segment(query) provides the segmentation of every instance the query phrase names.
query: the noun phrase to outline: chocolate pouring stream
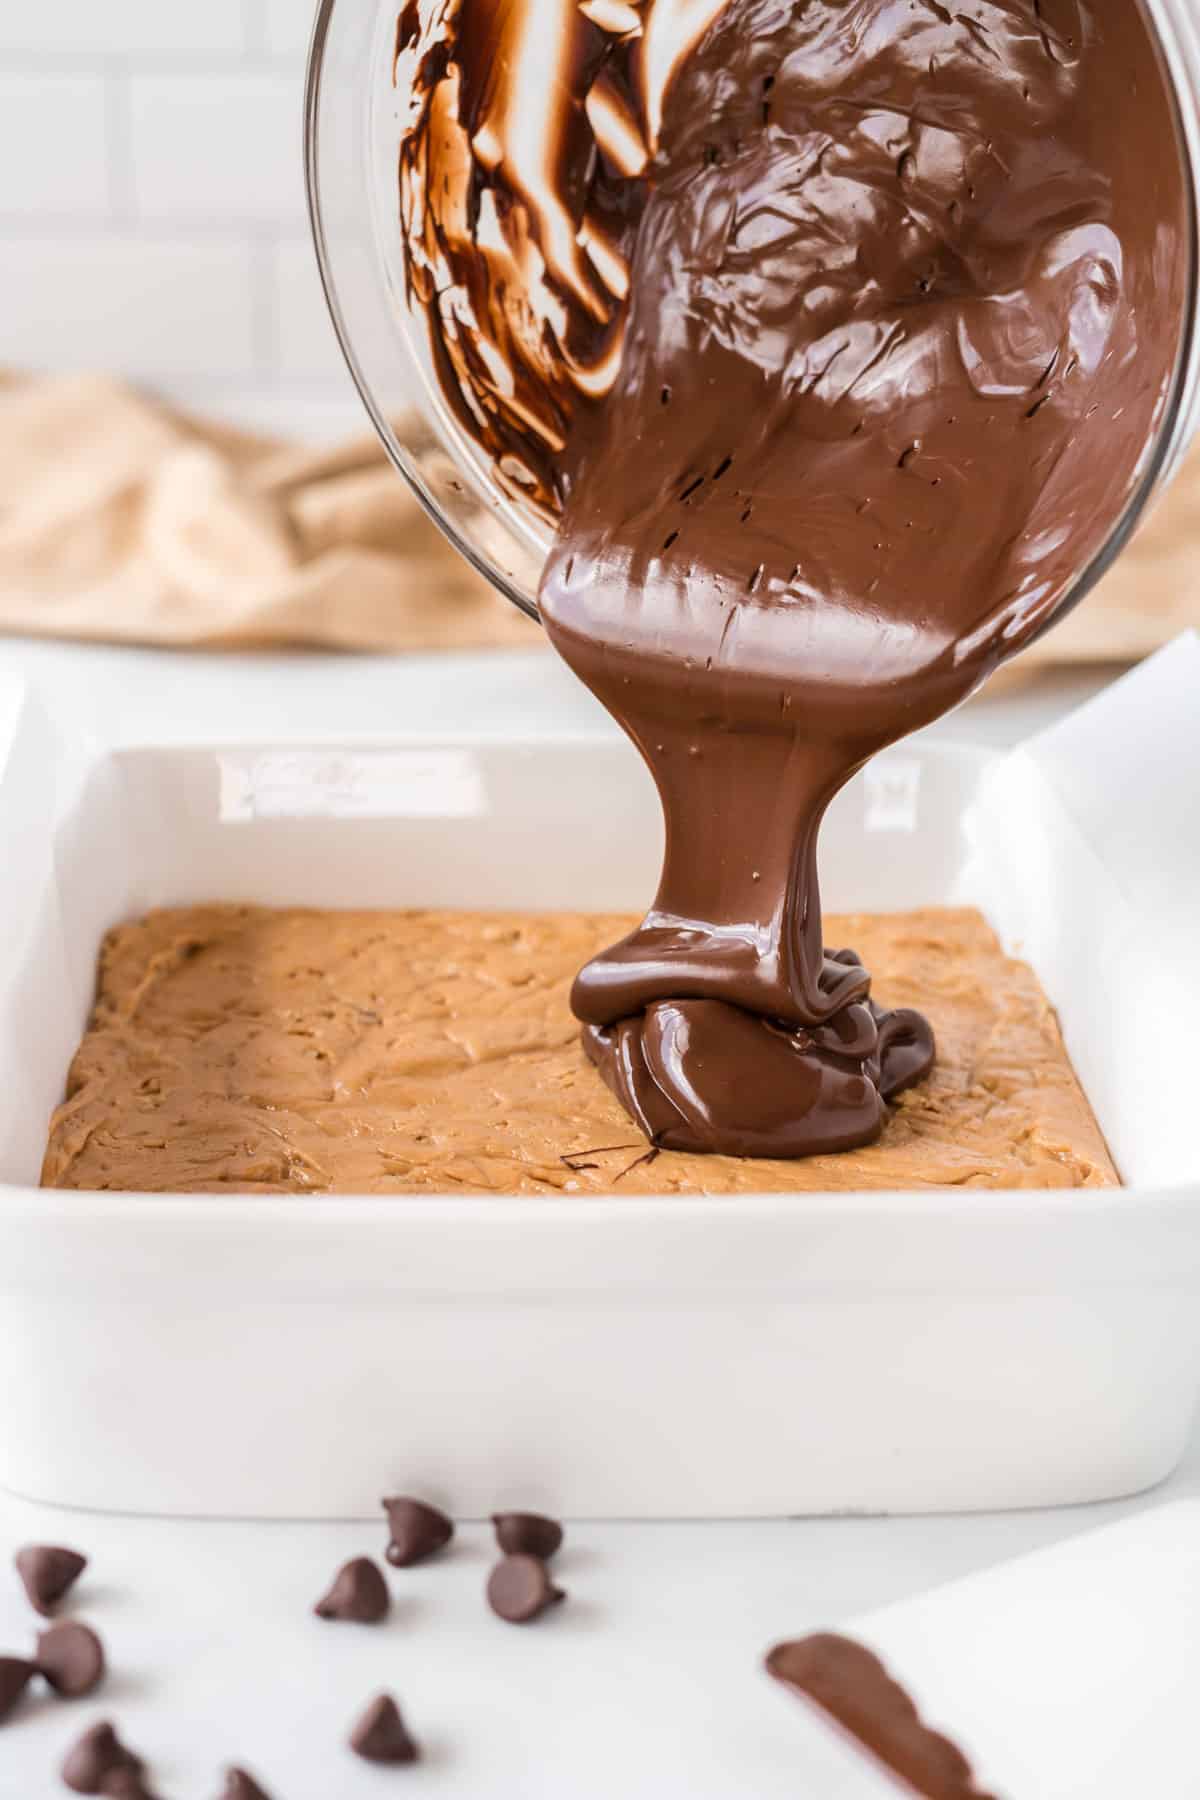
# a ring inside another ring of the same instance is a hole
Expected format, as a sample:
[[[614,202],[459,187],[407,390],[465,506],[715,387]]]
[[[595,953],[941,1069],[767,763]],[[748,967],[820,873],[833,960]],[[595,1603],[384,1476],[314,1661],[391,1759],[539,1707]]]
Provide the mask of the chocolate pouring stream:
[[[539,603],[553,645],[628,732],[653,772],[666,814],[666,860],[657,899],[640,928],[584,968],[572,993],[588,1053],[653,1143],[676,1149],[782,1156],[849,1148],[880,1134],[886,1101],[932,1066],[933,1033],[917,1013],[880,1011],[856,957],[824,949],[816,869],[817,830],[831,798],[871,755],[956,704],[1051,620],[1128,502],[1171,390],[1186,300],[1186,186],[1170,92],[1137,0],[645,0],[414,0],[398,22],[396,78],[402,101],[401,202],[411,303],[425,308],[441,391],[512,496],[557,522]]]

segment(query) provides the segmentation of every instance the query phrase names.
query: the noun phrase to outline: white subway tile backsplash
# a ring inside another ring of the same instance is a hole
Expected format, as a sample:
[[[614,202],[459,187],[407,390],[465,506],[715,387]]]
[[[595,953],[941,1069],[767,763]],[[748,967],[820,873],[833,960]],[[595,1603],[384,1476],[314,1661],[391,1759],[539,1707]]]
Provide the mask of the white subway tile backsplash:
[[[0,7],[0,52],[123,55],[132,54],[206,52],[240,52],[246,40],[242,0],[45,0],[41,5],[24,5],[18,0],[4,0]]]
[[[46,215],[101,219],[110,206],[108,92],[104,77],[98,74],[61,74],[49,72],[0,75],[0,216],[14,214],[27,218]]]
[[[275,328],[277,348],[277,372],[282,379],[333,381],[351,386],[322,291],[313,249],[307,238],[277,243],[272,252],[271,267],[274,283]]]
[[[299,74],[211,74],[203,75],[134,75],[130,82],[131,146],[135,202],[140,217],[175,221],[248,220],[299,225],[304,217],[302,165],[302,94]]]
[[[41,368],[96,368],[136,376],[225,374],[235,378],[254,374],[253,250],[241,242],[142,241],[136,237],[75,231],[56,238],[42,231],[25,237],[14,231],[0,235],[0,293],[4,293],[3,346],[5,361]]]
[[[258,0],[265,8],[266,36],[267,48],[274,54],[304,56],[309,46],[316,10],[316,0]]]
[[[301,151],[303,67],[318,0],[51,0],[39,10],[0,0],[0,361],[37,368],[95,368],[146,381],[208,411],[314,436],[364,428],[364,414],[333,337],[307,235]]]

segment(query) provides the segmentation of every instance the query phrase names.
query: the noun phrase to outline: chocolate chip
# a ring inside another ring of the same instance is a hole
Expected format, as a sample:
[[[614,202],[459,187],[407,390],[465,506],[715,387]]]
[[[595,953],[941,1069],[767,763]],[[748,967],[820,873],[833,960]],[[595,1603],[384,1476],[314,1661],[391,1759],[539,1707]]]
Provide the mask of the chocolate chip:
[[[61,1770],[62,1779],[66,1786],[78,1793],[92,1795],[105,1793],[104,1781],[123,1769],[139,1774],[143,1766],[140,1759],[123,1745],[111,1724],[106,1721],[94,1725],[79,1738],[66,1757]]]
[[[531,1621],[552,1606],[565,1598],[564,1592],[552,1584],[543,1561],[528,1554],[507,1555],[493,1570],[487,1585],[487,1599],[492,1610],[501,1618],[509,1622],[519,1624]]]
[[[89,1694],[99,1685],[105,1675],[105,1658],[102,1644],[94,1631],[80,1621],[68,1620],[53,1625],[38,1637],[35,1659],[38,1671],[55,1691],[63,1697],[76,1698]]]
[[[314,1611],[321,1619],[369,1623],[377,1623],[387,1616],[391,1602],[385,1577],[370,1558],[360,1557],[348,1562],[341,1568],[327,1594],[316,1604]]]
[[[147,1787],[140,1771],[132,1766],[124,1765],[109,1772],[102,1778],[100,1792],[108,1800],[158,1800],[157,1796]]]
[[[72,1550],[56,1546],[34,1545],[20,1549],[13,1560],[31,1605],[44,1616],[49,1616],[87,1566],[87,1558]]]
[[[227,1771],[225,1788],[219,1800],[271,1800],[265,1790],[244,1769],[233,1767]]]
[[[353,1729],[349,1741],[350,1748],[363,1759],[380,1764],[409,1764],[419,1759],[419,1750],[407,1732],[397,1705],[390,1695],[383,1693],[371,1702]]]
[[[4,1721],[15,1708],[36,1671],[35,1665],[23,1659],[7,1656],[0,1656],[0,1724]]]
[[[408,1567],[421,1561],[442,1549],[453,1538],[454,1528],[452,1521],[441,1511],[420,1501],[407,1497],[386,1498],[382,1503],[387,1515],[391,1540],[386,1551],[387,1561],[396,1567]]]
[[[526,1554],[545,1561],[552,1557],[561,1546],[563,1539],[563,1528],[557,1521],[538,1514],[516,1512],[493,1515],[492,1521],[498,1545],[506,1555]]]

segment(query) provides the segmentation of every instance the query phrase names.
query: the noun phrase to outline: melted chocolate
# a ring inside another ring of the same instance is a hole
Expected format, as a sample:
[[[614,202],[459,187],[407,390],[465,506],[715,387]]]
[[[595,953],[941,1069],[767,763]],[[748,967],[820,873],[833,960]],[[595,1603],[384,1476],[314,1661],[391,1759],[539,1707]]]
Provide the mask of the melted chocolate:
[[[1185,185],[1169,93],[1137,0],[975,0],[952,11],[935,0],[668,0],[590,2],[465,0],[461,15],[415,5],[401,22],[401,61],[414,103],[402,160],[411,291],[427,305],[443,387],[511,490],[559,520],[539,599],[551,641],[639,746],[662,795],[668,840],[660,891],[642,926],[582,970],[572,995],[589,1053],[653,1143],[680,1149],[789,1156],[868,1143],[882,1130],[887,1100],[930,1068],[933,1035],[917,1015],[880,1013],[858,960],[823,948],[816,839],[828,802],[872,754],[955,705],[1059,613],[1126,505],[1171,388],[1185,303]]]
[[[815,1705],[915,1793],[929,1800],[991,1800],[977,1785],[969,1760],[949,1739],[924,1725],[912,1700],[872,1651],[854,1640],[828,1632],[777,1645],[766,1657],[767,1672]]]

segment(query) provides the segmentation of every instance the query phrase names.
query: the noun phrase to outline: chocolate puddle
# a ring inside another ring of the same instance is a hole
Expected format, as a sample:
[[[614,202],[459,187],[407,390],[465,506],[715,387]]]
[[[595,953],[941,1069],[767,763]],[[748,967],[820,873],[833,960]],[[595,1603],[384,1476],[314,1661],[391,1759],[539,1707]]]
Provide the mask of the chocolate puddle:
[[[411,295],[426,306],[442,389],[512,492],[558,521],[539,601],[551,642],[624,727],[653,771],[667,819],[667,852],[658,897],[640,928],[582,970],[572,996],[589,1055],[655,1145],[784,1157],[867,1144],[882,1130],[887,1101],[931,1067],[934,1037],[919,1014],[881,1012],[854,954],[824,948],[816,865],[819,824],[832,797],[874,753],[954,706],[1052,619],[1127,502],[1172,384],[1186,291],[1184,180],[1168,90],[1136,0],[973,0],[954,9],[934,0],[598,0],[414,4],[400,18],[398,81],[412,102],[400,167]]]

